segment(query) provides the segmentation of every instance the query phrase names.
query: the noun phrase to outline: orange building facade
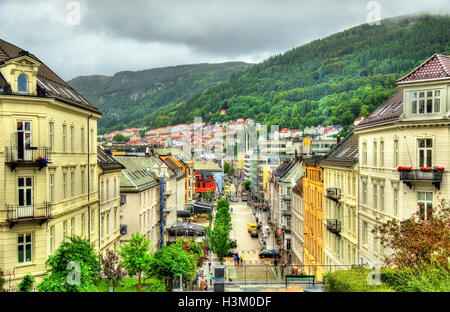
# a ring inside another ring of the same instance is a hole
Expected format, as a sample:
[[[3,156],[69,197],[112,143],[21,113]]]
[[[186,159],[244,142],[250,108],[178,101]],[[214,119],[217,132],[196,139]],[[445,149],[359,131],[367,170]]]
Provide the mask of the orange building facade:
[[[316,279],[320,281],[323,280],[323,267],[315,265],[324,265],[324,179],[323,168],[321,168],[318,159],[310,158],[312,159],[304,159],[303,165],[304,167],[303,188],[304,226],[304,262],[306,274],[316,274]]]

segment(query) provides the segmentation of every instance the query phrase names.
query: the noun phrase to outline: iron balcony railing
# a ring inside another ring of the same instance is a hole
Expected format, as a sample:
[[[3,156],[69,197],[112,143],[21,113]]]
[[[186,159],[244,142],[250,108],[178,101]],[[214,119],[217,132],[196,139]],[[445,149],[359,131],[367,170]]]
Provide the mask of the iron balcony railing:
[[[431,170],[427,171],[418,169],[406,171],[400,171],[400,180],[403,181],[422,181],[441,182],[442,180],[442,175],[443,171]]]
[[[282,225],[281,228],[285,233],[290,233],[291,229],[290,225]]]
[[[282,209],[281,212],[282,215],[285,215],[290,216],[291,214],[291,209]]]
[[[5,162],[13,168],[17,166],[37,166],[40,168],[46,167],[48,163],[51,163],[51,159],[50,154],[51,149],[46,147],[32,147],[28,148],[20,149],[16,146],[6,147],[6,158]]]
[[[335,233],[337,234],[341,232],[341,222],[339,220],[335,219],[328,219],[327,222],[327,230],[333,233]]]
[[[51,203],[46,202],[41,204],[23,205],[6,205],[7,219],[8,222],[16,222],[38,220],[46,220],[52,217],[52,207]]]
[[[333,187],[335,188],[327,188],[326,192],[326,196],[331,199],[335,201],[339,201],[341,198],[341,190],[339,188]]]

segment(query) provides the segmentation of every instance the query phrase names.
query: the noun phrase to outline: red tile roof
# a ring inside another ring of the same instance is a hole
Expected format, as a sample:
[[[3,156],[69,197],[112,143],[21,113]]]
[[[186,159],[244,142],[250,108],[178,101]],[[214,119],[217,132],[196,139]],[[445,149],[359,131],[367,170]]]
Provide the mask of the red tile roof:
[[[445,55],[435,54],[428,59],[411,72],[397,81],[399,83],[426,80],[450,78],[450,57]]]

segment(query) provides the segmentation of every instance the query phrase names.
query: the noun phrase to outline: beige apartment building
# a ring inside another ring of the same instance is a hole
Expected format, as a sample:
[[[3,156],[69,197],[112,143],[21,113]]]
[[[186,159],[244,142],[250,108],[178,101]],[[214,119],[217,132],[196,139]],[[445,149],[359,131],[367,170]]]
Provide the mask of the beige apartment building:
[[[11,279],[11,287],[17,285],[26,274],[31,273],[38,283],[45,272],[45,261],[67,237],[76,234],[94,241],[98,236],[98,225],[97,150],[96,146],[97,128],[97,121],[101,116],[101,112],[80,95],[37,58],[33,54],[0,39],[0,142],[0,267],[5,271],[7,280]]]
[[[450,56],[435,54],[410,73],[397,81],[398,91],[367,118],[355,127],[355,134],[359,136],[360,165],[359,226],[359,255],[361,264],[378,265],[383,262],[383,256],[388,254],[390,250],[384,250],[376,234],[372,232],[377,224],[393,219],[402,220],[419,211],[422,218],[427,218],[442,198],[450,199],[450,190],[448,169],[450,164]]]
[[[97,151],[99,172],[98,176],[99,196],[99,227],[100,229],[99,234],[98,247],[101,252],[108,250],[114,250],[119,248],[120,244],[120,189],[120,184],[121,170],[126,168],[106,153],[99,147]]]
[[[341,265],[358,264],[358,189],[357,185],[358,181],[358,137],[352,133],[345,138],[328,153],[321,163],[324,170],[324,174],[325,178],[324,183],[325,194],[324,202],[325,206],[324,227],[326,229],[324,246],[325,260],[325,265]]]
[[[304,245],[304,241],[303,237],[304,233],[303,227],[304,221],[303,204],[303,200],[302,177],[296,181],[295,185],[292,190],[291,195],[291,202],[292,212],[291,221],[292,225],[291,238],[291,263],[295,265],[303,265],[304,261],[304,256],[303,251]]]

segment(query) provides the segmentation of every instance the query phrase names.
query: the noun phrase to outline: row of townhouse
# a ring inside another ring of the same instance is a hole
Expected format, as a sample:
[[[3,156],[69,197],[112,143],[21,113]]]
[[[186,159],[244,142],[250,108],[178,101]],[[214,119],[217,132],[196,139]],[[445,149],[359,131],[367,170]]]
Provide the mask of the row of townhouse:
[[[410,73],[398,80],[398,91],[368,117],[356,124],[354,132],[345,138],[324,157],[304,159],[304,176],[296,181],[291,197],[293,213],[291,218],[293,222],[291,252],[293,262],[306,265],[322,265],[315,270],[319,280],[328,266],[360,264],[358,265],[379,266],[392,251],[383,248],[375,228],[389,220],[405,220],[417,212],[422,219],[428,218],[443,199],[449,200],[450,188],[447,169],[450,163],[450,57],[435,54]],[[272,205],[276,205],[277,196]]]

